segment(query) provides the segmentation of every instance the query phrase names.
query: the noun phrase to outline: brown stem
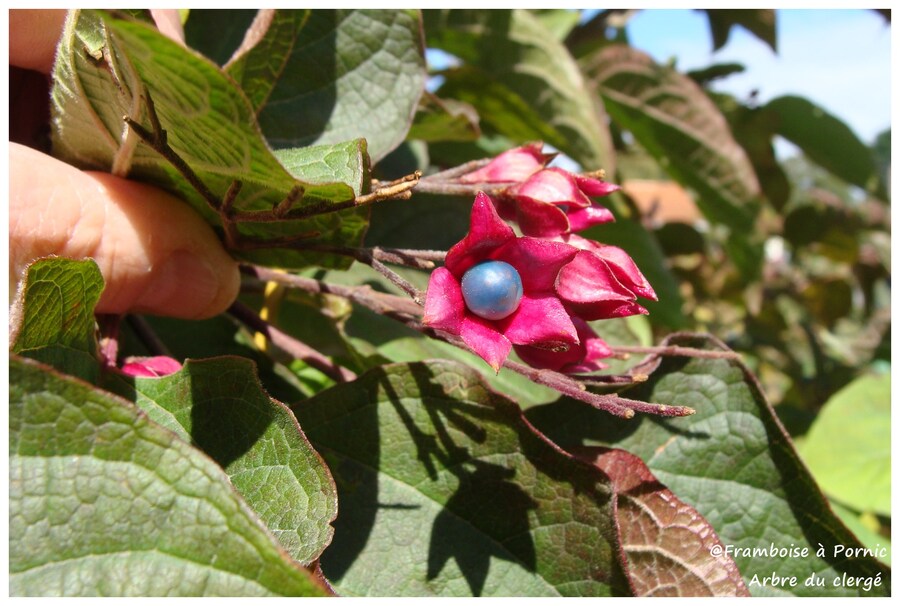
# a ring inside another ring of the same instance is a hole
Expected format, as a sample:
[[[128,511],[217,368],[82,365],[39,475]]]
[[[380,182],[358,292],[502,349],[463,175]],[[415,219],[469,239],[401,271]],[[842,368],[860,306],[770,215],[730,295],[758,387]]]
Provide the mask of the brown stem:
[[[350,257],[368,265],[372,259],[387,263],[420,269],[429,270],[435,267],[435,261],[443,261],[446,255],[445,251],[436,251],[374,247],[368,248],[337,246],[305,241],[297,241],[292,243],[295,249],[333,254]]]
[[[473,160],[465,163],[436,173],[430,174],[422,180],[450,180],[455,179],[463,175],[474,171],[488,164],[494,158],[482,158],[484,159]]]
[[[495,196],[504,192],[512,183],[507,182],[503,183],[460,183],[451,181],[431,180],[422,178],[416,187],[416,192],[429,194],[455,196],[474,196],[479,192],[483,192],[490,196]]]
[[[420,290],[401,276],[391,270],[380,261],[374,258],[370,260],[369,265],[385,277],[393,284],[408,294],[417,305],[424,306],[424,300],[425,294]]]
[[[620,346],[611,346],[611,348],[615,354],[624,355],[635,353],[638,354],[652,354],[666,356],[679,356],[712,359],[717,359],[740,360],[740,356],[737,352],[731,351],[713,351],[687,347],[673,346]]]
[[[330,294],[351,300],[382,315],[389,315],[396,313],[412,316],[421,314],[421,307],[407,297],[377,292],[368,286],[347,286],[327,283],[310,278],[278,272],[264,267],[252,265],[243,265],[241,270],[265,282],[271,281],[314,294]]]
[[[172,353],[142,316],[136,315],[126,315],[126,321],[150,353],[155,356],[163,356],[172,357]]]
[[[254,330],[263,334],[275,345],[294,358],[300,360],[338,382],[348,382],[353,380],[357,377],[352,371],[336,364],[324,355],[302,342],[278,329],[261,318],[250,308],[239,302],[234,302],[227,312]]]
[[[180,156],[168,145],[166,132],[162,127],[156,112],[149,90],[145,90],[144,95],[151,124],[152,131],[148,131],[145,127],[127,115],[122,118],[129,125],[139,138],[167,160],[189,183],[204,199],[213,211],[219,213],[221,202]]]
[[[229,187],[222,201],[218,210],[225,234],[226,244],[230,249],[237,249],[241,240],[241,237],[236,225],[232,219],[232,211],[234,203],[242,187],[242,181],[234,180]]]
[[[596,394],[586,391],[585,385],[569,376],[552,371],[536,369],[508,360],[503,365],[537,383],[545,385],[573,398],[587,403],[596,408],[627,419],[633,417],[636,411],[662,416],[687,416],[695,413],[694,409],[687,407],[650,403],[624,398],[614,395],[606,395]]]
[[[569,375],[586,385],[606,386],[613,385],[630,385],[645,382],[649,379],[648,375],[642,373],[619,375]]]

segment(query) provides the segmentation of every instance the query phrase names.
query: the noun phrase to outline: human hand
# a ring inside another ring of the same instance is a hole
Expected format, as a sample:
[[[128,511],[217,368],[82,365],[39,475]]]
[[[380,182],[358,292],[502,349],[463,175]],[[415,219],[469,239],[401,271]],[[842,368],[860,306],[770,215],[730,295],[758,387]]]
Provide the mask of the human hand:
[[[104,173],[82,171],[25,145],[9,142],[10,207],[10,293],[14,292],[26,266],[39,257],[55,255],[79,259],[90,257],[96,261],[107,285],[96,308],[99,313],[140,312],[186,318],[207,318],[223,312],[236,298],[240,281],[236,262],[227,254],[212,228],[184,202],[157,188]],[[10,10],[10,65],[50,74],[53,56],[66,11]],[[12,94],[11,119],[24,110],[21,95]],[[179,31],[169,23],[168,34],[176,37]]]

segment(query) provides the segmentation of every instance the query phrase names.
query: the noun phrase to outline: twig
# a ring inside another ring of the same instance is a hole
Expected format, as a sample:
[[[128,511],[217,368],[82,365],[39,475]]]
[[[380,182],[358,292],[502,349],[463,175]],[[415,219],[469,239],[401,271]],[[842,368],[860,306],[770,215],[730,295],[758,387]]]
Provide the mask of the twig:
[[[357,376],[352,371],[336,364],[325,356],[311,347],[273,326],[261,318],[250,308],[239,302],[235,302],[228,308],[228,313],[257,332],[265,334],[272,344],[280,348],[294,358],[300,360],[338,382],[346,382],[354,380]]]
[[[150,353],[155,356],[163,356],[172,357],[171,352],[165,344],[161,341],[152,328],[142,316],[134,315],[126,315],[126,321]]]
[[[449,180],[454,179],[483,167],[493,160],[493,158],[482,158],[484,159],[473,160],[457,166],[423,177],[423,180]]]
[[[435,268],[435,261],[443,261],[446,255],[445,251],[439,251],[374,247],[354,247],[338,246],[305,241],[296,241],[298,242],[283,243],[282,246],[306,251],[326,253],[349,257],[366,264],[370,264],[373,259],[378,261],[420,269],[429,270]]]
[[[610,347],[616,355],[624,355],[626,360],[629,354],[652,354],[666,356],[679,356],[712,359],[717,359],[740,360],[740,356],[737,352],[731,351],[713,351],[687,347],[673,346],[660,346],[656,347],[652,346],[627,346],[622,345]]]
[[[479,192],[483,192],[490,196],[495,196],[501,193],[514,183],[509,182],[499,183],[461,183],[453,181],[433,180],[422,178],[416,187],[416,192],[439,195],[458,196],[474,196]]]
[[[528,378],[537,383],[550,387],[563,394],[620,417],[628,419],[633,417],[636,411],[663,416],[687,416],[695,413],[694,409],[687,407],[675,406],[637,401],[612,395],[595,394],[586,390],[585,385],[569,376],[564,374],[544,369],[536,369],[508,360],[502,365]]]
[[[274,210],[247,211],[234,215],[234,221],[239,222],[249,222],[260,223],[302,219],[364,206],[389,199],[409,199],[421,176],[421,172],[417,171],[402,178],[379,187],[370,193],[339,202],[327,201],[322,201],[306,204],[301,208],[285,210],[289,205],[283,201]]]
[[[407,297],[378,292],[367,286],[347,286],[327,283],[310,278],[278,272],[264,267],[246,264],[241,266],[244,272],[266,282],[270,281],[276,282],[314,294],[330,294],[351,300],[379,314],[386,315],[397,313],[412,316],[421,314],[421,307]]]
[[[606,386],[611,385],[630,385],[645,382],[649,379],[648,375],[641,373],[636,374],[618,375],[581,375],[577,374],[569,375],[586,385]]]
[[[417,305],[424,306],[424,301],[425,293],[420,290],[401,276],[391,270],[378,260],[373,258],[369,263],[372,268],[381,274],[393,284],[408,294]]]
[[[152,129],[150,132],[142,125],[127,115],[122,118],[139,138],[167,160],[190,184],[216,213],[220,212],[221,202],[180,156],[168,145],[166,132],[162,127],[158,117],[149,91],[145,90],[144,96]]]

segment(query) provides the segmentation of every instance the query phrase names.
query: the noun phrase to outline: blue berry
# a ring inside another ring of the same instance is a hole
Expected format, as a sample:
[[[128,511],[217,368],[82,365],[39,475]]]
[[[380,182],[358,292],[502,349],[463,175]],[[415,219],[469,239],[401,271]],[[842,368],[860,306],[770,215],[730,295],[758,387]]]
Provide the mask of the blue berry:
[[[467,307],[472,313],[482,318],[490,320],[498,320],[507,317],[518,309],[523,293],[523,287],[521,278],[517,270],[511,265],[502,261],[483,261],[469,269],[463,276],[461,284],[463,297]]]

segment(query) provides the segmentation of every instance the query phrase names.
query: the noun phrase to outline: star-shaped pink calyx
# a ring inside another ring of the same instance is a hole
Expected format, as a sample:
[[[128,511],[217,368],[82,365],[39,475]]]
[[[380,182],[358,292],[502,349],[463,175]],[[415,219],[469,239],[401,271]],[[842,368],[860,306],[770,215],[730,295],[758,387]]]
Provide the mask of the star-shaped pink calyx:
[[[429,327],[457,336],[497,371],[509,355],[512,345],[532,346],[549,350],[565,350],[579,343],[577,330],[556,291],[556,282],[562,268],[572,261],[578,253],[578,249],[565,243],[530,237],[517,237],[514,231],[501,220],[491,200],[486,194],[479,192],[472,207],[469,232],[464,239],[452,247],[446,256],[445,265],[432,273],[427,290],[423,323]],[[516,279],[520,282],[520,293],[516,293]]]

